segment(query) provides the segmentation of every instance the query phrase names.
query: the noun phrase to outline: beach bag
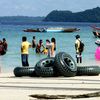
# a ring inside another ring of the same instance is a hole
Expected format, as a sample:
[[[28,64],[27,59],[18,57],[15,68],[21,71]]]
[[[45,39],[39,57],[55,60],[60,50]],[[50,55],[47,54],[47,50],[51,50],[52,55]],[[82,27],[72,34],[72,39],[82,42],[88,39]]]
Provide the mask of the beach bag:
[[[81,40],[80,43],[79,52],[83,52],[84,50],[84,46],[85,46],[83,42]]]

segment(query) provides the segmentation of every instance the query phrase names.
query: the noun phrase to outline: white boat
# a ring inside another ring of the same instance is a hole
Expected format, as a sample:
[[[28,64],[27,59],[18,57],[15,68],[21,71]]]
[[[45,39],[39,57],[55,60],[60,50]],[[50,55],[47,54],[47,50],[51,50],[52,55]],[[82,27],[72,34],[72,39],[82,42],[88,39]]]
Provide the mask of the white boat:
[[[80,29],[74,28],[64,28],[60,27],[62,28],[58,27],[59,28],[55,27],[57,28],[48,28],[47,27],[46,32],[73,32],[81,30]]]
[[[46,32],[62,32],[63,28],[48,28],[47,27]]]

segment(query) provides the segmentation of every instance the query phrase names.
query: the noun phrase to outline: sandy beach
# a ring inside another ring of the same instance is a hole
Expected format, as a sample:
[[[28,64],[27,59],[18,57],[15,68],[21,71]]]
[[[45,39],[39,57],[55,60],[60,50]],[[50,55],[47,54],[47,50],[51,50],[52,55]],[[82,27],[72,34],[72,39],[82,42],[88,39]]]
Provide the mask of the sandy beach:
[[[0,76],[0,100],[41,100],[38,98],[34,98],[29,96],[32,95],[61,95],[68,96],[70,97],[63,98],[59,100],[98,100],[100,99],[100,97],[80,98],[71,98],[70,96],[75,95],[81,95],[91,93],[95,93],[100,91],[100,75],[98,76],[84,76],[66,77],[52,77],[48,78],[36,77],[15,77],[13,73],[1,73]],[[46,100],[48,99],[42,98],[42,100]],[[52,99],[55,100],[57,100],[56,99]],[[58,100],[60,99],[57,99]]]
[[[100,100],[100,49],[97,49],[100,45],[96,41],[100,40],[100,0],[41,0],[0,0],[0,100]],[[74,76],[77,75],[85,74],[91,75],[98,75],[96,76]],[[52,57],[48,60],[44,59],[50,57],[46,54],[50,52]],[[81,49],[81,43],[85,43]],[[15,77],[17,76],[24,76],[22,77]],[[33,38],[34,40],[34,47],[33,44]],[[79,61],[80,63],[77,62],[80,57]],[[42,76],[40,77],[35,77],[37,76]],[[43,76],[48,76],[46,77],[41,77]],[[59,53],[59,55],[55,55]],[[79,64],[75,64],[76,62]],[[75,77],[68,77],[73,76]]]

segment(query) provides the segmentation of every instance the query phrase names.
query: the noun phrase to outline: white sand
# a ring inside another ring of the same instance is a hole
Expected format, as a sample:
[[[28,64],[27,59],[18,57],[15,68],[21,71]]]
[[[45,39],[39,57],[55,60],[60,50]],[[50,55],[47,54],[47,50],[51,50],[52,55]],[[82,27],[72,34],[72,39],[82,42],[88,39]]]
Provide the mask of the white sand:
[[[0,100],[33,100],[33,98],[29,97],[29,95],[36,94],[40,94],[57,95],[76,95],[81,94],[92,93],[98,91],[100,91],[100,76],[84,76],[68,77],[62,77],[50,78],[30,77],[16,77],[12,74],[14,73],[1,73],[0,76]],[[88,98],[88,100],[97,100],[97,98]],[[87,100],[85,99],[87,98],[83,99],[81,100]],[[98,100],[100,99],[99,97]]]

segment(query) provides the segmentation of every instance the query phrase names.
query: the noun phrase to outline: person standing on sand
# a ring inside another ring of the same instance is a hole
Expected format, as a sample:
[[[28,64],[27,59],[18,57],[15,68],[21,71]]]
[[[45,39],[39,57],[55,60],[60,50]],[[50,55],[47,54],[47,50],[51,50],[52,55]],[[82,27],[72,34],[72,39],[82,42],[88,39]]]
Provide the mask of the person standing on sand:
[[[28,59],[29,52],[28,49],[32,46],[30,45],[32,44],[27,41],[27,37],[25,36],[22,37],[21,52],[21,56],[22,66],[26,67],[29,66]]]
[[[76,55],[76,62],[79,63],[79,62],[82,63],[82,55],[83,49],[82,51],[80,47],[81,45],[80,35],[76,35],[75,37],[76,37],[75,45]]]

